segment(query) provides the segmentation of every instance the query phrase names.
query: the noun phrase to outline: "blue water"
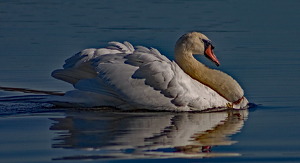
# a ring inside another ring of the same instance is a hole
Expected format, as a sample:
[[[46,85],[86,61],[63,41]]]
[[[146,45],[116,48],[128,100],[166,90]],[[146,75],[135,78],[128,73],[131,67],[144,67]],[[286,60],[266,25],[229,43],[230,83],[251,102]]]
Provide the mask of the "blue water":
[[[300,28],[300,2],[296,0],[285,1],[269,0],[250,0],[240,1],[236,0],[190,1],[175,0],[161,1],[152,0],[144,1],[81,1],[77,0],[67,1],[10,0],[0,2],[0,86],[26,88],[51,91],[64,91],[71,90],[73,86],[51,78],[50,73],[63,65],[65,59],[85,48],[97,48],[106,46],[109,41],[128,41],[135,45],[140,45],[157,48],[161,53],[173,60],[173,48],[177,39],[186,32],[197,31],[204,33],[212,40],[215,46],[215,53],[221,63],[219,69],[233,76],[244,88],[247,99],[259,106],[247,110],[234,112],[230,111],[211,113],[126,112],[107,110],[100,111],[57,108],[53,108],[48,105],[4,102],[0,102],[0,162],[50,162],[54,161],[75,162],[96,161],[123,162],[254,162],[300,162],[300,133],[299,129],[300,107],[299,83],[300,77],[300,48],[299,44]],[[0,97],[25,95],[21,93],[0,91]],[[217,68],[201,56],[196,58],[212,68]]]

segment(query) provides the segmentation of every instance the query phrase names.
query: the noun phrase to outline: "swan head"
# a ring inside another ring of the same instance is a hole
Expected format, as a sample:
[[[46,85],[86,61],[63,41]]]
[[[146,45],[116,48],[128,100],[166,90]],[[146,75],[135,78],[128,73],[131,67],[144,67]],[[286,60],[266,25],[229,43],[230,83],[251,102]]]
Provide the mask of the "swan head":
[[[178,59],[182,57],[182,56],[179,55],[190,55],[188,54],[195,55],[203,55],[218,66],[220,64],[213,51],[214,47],[212,43],[204,34],[197,32],[192,32],[188,33],[179,38],[180,39],[176,42],[175,49],[175,59],[177,63]]]

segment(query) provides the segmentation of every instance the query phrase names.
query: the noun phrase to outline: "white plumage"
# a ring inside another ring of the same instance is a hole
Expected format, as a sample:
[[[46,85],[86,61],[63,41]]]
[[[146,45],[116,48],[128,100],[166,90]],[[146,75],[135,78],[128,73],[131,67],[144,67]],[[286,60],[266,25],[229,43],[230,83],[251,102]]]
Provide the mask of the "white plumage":
[[[64,81],[74,85],[75,90],[67,92],[64,96],[51,96],[51,102],[57,105],[77,107],[87,107],[110,106],[125,110],[139,109],[158,110],[184,111],[203,110],[211,108],[226,107],[232,103],[207,86],[192,78],[179,67],[178,64],[161,55],[159,51],[153,48],[148,48],[141,46],[134,47],[128,42],[121,43],[117,42],[109,42],[110,46],[105,48],[97,49],[86,49],[78,53],[66,60],[63,69],[55,70],[52,74],[53,77]],[[242,102],[232,106],[238,109],[246,106],[248,102],[245,97]]]

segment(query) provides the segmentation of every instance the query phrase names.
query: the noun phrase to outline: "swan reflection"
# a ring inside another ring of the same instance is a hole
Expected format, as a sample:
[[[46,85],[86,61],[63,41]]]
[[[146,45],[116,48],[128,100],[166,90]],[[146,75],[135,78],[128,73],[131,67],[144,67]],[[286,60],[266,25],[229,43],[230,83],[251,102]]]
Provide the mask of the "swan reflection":
[[[230,145],[236,142],[229,139],[230,136],[240,131],[248,115],[248,110],[227,110],[227,111],[208,113],[194,113],[146,112],[140,112],[136,113],[130,112],[67,112],[64,118],[51,118],[54,122],[50,129],[56,132],[56,136],[53,141],[52,148],[81,149],[82,154],[73,156],[67,156],[54,159],[90,159],[113,158],[123,159],[144,158],[196,158],[207,157],[230,156],[238,156],[238,153],[219,153],[213,152],[212,146]]]

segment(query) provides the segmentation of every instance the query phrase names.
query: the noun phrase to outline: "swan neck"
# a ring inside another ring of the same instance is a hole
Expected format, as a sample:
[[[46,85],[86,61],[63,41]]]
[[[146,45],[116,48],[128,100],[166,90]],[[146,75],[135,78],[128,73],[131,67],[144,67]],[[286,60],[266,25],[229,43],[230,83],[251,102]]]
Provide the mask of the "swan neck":
[[[177,52],[179,51],[175,52],[175,62],[180,66],[183,71],[193,78],[202,83],[207,85],[206,83],[210,82],[209,79],[211,79],[208,75],[207,71],[211,70],[210,69],[200,62],[196,60],[193,56],[192,52],[187,51]]]
[[[217,70],[211,69],[206,66],[198,61],[194,58],[192,52],[191,52],[187,50],[175,48],[175,62],[180,66],[182,70],[194,79],[205,85],[209,87],[215,91],[226,99],[231,102],[235,102],[242,98],[244,94],[243,90],[237,82],[231,77],[225,73],[222,72]]]

